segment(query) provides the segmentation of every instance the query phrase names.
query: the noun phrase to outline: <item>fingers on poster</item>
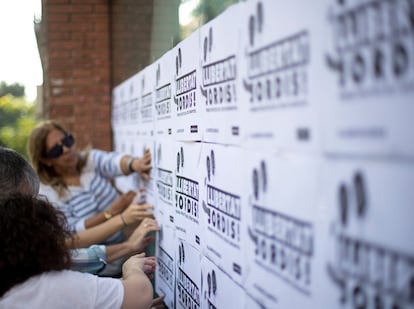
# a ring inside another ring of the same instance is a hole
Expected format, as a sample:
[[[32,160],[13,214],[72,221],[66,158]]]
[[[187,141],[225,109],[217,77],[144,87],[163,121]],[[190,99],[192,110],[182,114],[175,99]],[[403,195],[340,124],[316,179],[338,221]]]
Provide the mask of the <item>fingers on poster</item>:
[[[154,213],[161,228],[157,236],[158,269],[156,291],[167,296],[167,303],[173,307],[228,307],[229,295],[243,295],[236,299],[239,308],[294,308],[410,308],[414,306],[414,248],[409,236],[412,232],[410,218],[414,217],[410,205],[414,150],[411,134],[413,130],[414,54],[412,1],[313,1],[295,0],[291,1],[249,0],[232,6],[154,62],[113,89],[112,120],[115,150],[140,156],[143,146],[151,148],[152,164],[150,187],[153,193]],[[115,181],[122,188],[129,188],[140,183],[133,177]]]

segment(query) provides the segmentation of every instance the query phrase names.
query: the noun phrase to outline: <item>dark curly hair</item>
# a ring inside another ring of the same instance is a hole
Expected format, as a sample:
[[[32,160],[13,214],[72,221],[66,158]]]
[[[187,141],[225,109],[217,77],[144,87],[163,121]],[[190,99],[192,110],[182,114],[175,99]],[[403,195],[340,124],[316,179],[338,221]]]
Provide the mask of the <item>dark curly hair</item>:
[[[34,276],[48,271],[69,269],[71,263],[70,252],[65,243],[65,237],[69,235],[66,221],[64,214],[54,208],[49,202],[26,195],[19,194],[0,198],[0,279],[0,298],[14,286],[25,281]]]

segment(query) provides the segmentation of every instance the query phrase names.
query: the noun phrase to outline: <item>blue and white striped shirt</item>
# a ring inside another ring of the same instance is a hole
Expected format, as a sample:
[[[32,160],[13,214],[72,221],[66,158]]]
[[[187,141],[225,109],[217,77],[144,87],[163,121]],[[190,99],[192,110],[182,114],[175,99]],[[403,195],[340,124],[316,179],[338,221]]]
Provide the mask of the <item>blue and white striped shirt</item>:
[[[85,229],[85,220],[90,217],[102,212],[112,203],[118,198],[118,193],[109,181],[110,178],[123,175],[120,162],[123,154],[112,152],[106,152],[94,149],[90,153],[86,164],[81,173],[80,182],[81,186],[69,186],[67,192],[64,197],[59,197],[56,191],[50,185],[41,184],[39,195],[44,195],[54,206],[65,214],[70,228],[74,232],[79,232]],[[107,243],[117,243],[121,241],[123,237],[119,232],[109,239]]]

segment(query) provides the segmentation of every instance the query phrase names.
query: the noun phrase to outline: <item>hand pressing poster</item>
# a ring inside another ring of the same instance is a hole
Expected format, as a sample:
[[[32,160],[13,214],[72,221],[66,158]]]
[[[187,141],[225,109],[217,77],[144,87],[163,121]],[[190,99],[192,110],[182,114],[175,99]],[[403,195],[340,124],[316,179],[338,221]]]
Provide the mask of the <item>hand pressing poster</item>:
[[[328,76],[322,53],[327,31],[324,21],[325,15],[325,1],[317,1],[297,0],[291,1],[255,0],[246,2],[242,25],[242,50],[243,58],[240,65],[242,84],[240,100],[249,107],[243,117],[244,128],[246,135],[246,145],[250,148],[274,151],[282,150],[316,152],[320,151],[319,124],[319,115],[320,103],[324,100],[329,100],[329,90],[324,86]]]
[[[154,177],[156,182],[155,186],[157,195],[157,202],[154,209],[155,216],[158,222],[170,225],[174,225],[175,207],[175,188],[174,190],[175,179],[176,157],[174,156],[175,144],[173,140],[169,138],[165,139],[160,138],[156,140],[155,161],[153,164],[153,169],[152,174],[155,173]]]
[[[155,136],[164,138],[173,136],[175,128],[175,114],[174,110],[175,106],[173,97],[175,84],[174,81],[174,71],[175,55],[173,51],[169,51],[161,57],[155,64],[156,75],[155,86]]]
[[[325,308],[413,308],[414,260],[413,226],[414,210],[413,206],[414,194],[412,187],[414,180],[414,165],[406,163],[356,160],[350,161],[330,160],[325,169],[324,187],[326,208],[329,212],[330,226],[325,233],[329,239],[330,250],[325,254],[326,280],[331,288],[325,294]]]
[[[414,49],[413,4],[409,1],[374,1],[369,4],[365,1],[331,1],[327,13],[326,27],[329,31],[329,36],[325,38],[331,45],[324,54],[326,59],[325,64],[330,71],[330,78],[334,92],[334,100],[324,101],[325,147],[327,152],[375,157],[414,157],[414,146],[412,135],[414,128],[412,117],[414,113]]]
[[[318,290],[317,282],[323,273],[322,252],[324,245],[319,243],[319,238],[317,234],[319,221],[318,190],[320,182],[320,164],[319,159],[303,155],[275,156],[266,153],[246,152],[244,172],[247,185],[245,189],[247,202],[243,208],[243,214],[246,218],[245,233],[247,233],[246,246],[247,272],[244,285],[248,293],[254,298],[261,301],[268,308],[319,308],[324,308],[313,301]]]
[[[176,284],[175,295],[176,303],[174,308],[181,309],[186,309],[190,308],[195,309],[199,309],[201,301],[201,266],[200,261],[201,259],[199,251],[184,240],[178,238],[176,242],[176,252],[175,256],[176,262]]]
[[[164,223],[159,225],[161,230],[157,232],[156,247],[157,266],[155,272],[155,291],[160,295],[164,295],[165,297],[164,301],[168,308],[174,308],[175,279],[176,262],[175,257],[175,249],[177,245],[177,240],[175,236],[175,231],[173,226]]]
[[[176,142],[174,156],[176,158],[174,187],[175,191],[175,199],[174,203],[175,213],[174,217],[177,237],[184,239],[190,244],[199,249],[202,241],[200,215],[201,208],[200,201],[200,182],[201,174],[199,171],[199,164],[202,144],[198,142]]]
[[[156,160],[156,152],[155,139],[151,138],[147,138],[139,135],[134,139],[134,147],[135,149],[134,156],[141,158],[144,156],[146,150],[149,150],[151,154],[151,162],[152,168],[150,172],[150,180],[145,180],[139,176],[137,184],[140,197],[137,196],[139,203],[144,201],[152,205],[157,205],[156,178],[156,166],[155,168]]]
[[[199,30],[196,30],[188,37],[177,45],[172,51],[174,56],[175,70],[174,81],[175,85],[174,90],[174,102],[173,106],[175,123],[175,136],[176,140],[189,141],[197,141],[201,140],[202,130],[200,122],[202,109],[200,99],[199,89],[200,73],[198,58],[199,42]]]
[[[237,284],[209,259],[203,256],[201,260],[201,276],[202,280],[201,303],[201,308],[245,308],[245,293],[241,285]]]
[[[200,103],[203,107],[203,141],[227,144],[240,144],[241,140],[242,128],[241,110],[243,101],[240,100],[241,95],[237,93],[239,89],[237,85],[240,81],[238,67],[240,64],[240,37],[243,13],[243,6],[240,4],[231,7],[207,24],[200,28],[201,46],[200,54],[201,64],[201,94]]]
[[[246,240],[243,236],[242,230],[246,223],[245,219],[242,215],[242,203],[245,196],[243,182],[243,172],[244,168],[243,159],[243,150],[238,147],[204,143],[198,172],[202,174],[203,178],[201,194],[201,225],[203,229],[204,240],[202,246],[204,255],[206,255],[235,281],[241,283],[242,279],[245,274],[244,247]]]

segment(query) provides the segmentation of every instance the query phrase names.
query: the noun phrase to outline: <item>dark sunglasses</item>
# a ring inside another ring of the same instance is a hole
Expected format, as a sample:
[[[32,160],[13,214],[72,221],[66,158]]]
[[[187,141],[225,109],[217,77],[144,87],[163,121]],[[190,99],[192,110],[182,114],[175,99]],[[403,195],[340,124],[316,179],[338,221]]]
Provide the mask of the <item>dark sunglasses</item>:
[[[52,147],[46,154],[47,157],[50,158],[56,158],[60,157],[63,153],[63,146],[66,146],[64,147],[69,148],[73,146],[75,141],[73,135],[69,133],[62,138],[62,139],[60,144],[57,144]]]

